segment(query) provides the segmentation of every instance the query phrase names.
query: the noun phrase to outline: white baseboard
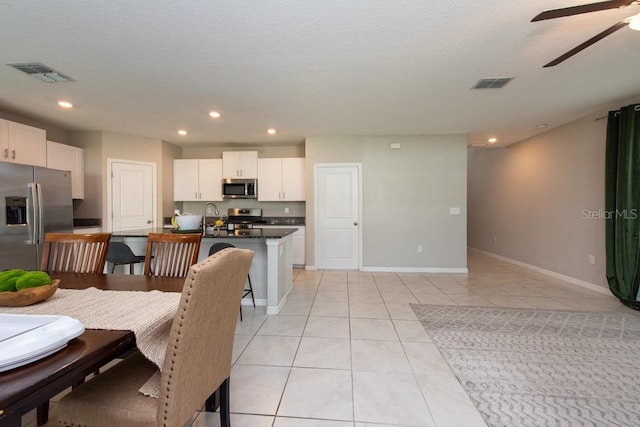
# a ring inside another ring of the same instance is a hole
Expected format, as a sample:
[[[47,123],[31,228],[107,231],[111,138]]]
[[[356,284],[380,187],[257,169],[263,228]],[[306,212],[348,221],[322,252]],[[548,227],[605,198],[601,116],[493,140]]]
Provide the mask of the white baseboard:
[[[431,268],[429,267],[425,268],[411,267],[362,267],[360,271],[367,272],[388,272],[411,273],[448,273],[453,274],[468,273],[468,268],[441,268],[435,267]]]
[[[403,267],[363,267],[357,271],[368,272],[385,272],[428,273],[468,273],[468,268],[425,268]],[[304,270],[315,271],[319,270],[314,266],[306,265]]]
[[[253,306],[253,303],[250,297],[248,297],[241,300],[241,305],[246,306]],[[259,306],[266,306],[267,304],[267,300],[265,299],[255,299],[255,303],[256,307]]]
[[[508,262],[519,266],[531,270],[559,279],[564,280],[570,283],[607,295],[611,295],[610,289],[572,277],[568,276],[549,270],[509,258],[476,248],[469,247],[468,249]]]
[[[283,297],[279,304],[276,306],[268,306],[265,300],[266,310],[266,314],[269,315],[275,315],[279,314],[288,300],[288,294],[284,297]]]

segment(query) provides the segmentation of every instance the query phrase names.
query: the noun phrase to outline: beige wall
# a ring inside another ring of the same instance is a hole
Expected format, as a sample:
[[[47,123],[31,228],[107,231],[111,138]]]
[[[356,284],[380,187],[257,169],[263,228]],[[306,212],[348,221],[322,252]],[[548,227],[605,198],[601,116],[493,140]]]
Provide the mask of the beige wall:
[[[468,233],[470,246],[603,287],[607,287],[605,275],[604,220],[585,219],[584,211],[596,211],[604,208],[604,172],[606,125],[606,110],[555,129],[521,143],[502,149],[483,149],[471,150],[469,156],[469,216]],[[596,265],[589,264],[589,255],[595,255]]]
[[[214,145],[203,147],[191,147],[187,146],[182,149],[182,158],[187,159],[191,159],[196,158],[200,159],[207,158],[222,158],[222,151],[258,151],[258,158],[299,157],[305,157],[305,149],[304,145],[270,146],[253,147],[245,145],[235,147],[231,145],[226,146]]]
[[[160,212],[162,217],[168,217],[172,215],[174,211],[173,182],[173,160],[182,156],[182,149],[179,147],[163,141],[162,146],[162,167],[163,173],[159,175],[159,180],[162,181],[163,195]]]
[[[107,181],[104,177],[108,177],[107,164],[107,159],[137,161],[155,164],[158,181],[157,218],[158,224],[162,224],[162,216],[169,216],[173,211],[173,159],[181,156],[181,148],[158,139],[113,133],[96,131],[97,132],[70,132],[70,143],[84,149],[85,163],[85,200],[79,203],[74,213],[76,218],[102,218],[105,226],[107,215]]]
[[[46,138],[48,140],[65,144],[72,144],[69,140],[69,132],[55,125],[40,120],[27,117],[5,110],[0,110],[0,118],[43,129],[46,131]]]
[[[338,163],[353,162],[362,164],[363,193],[362,200],[363,267],[374,269],[400,268],[405,269],[425,269],[466,268],[466,196],[467,192],[466,163],[466,137],[462,135],[420,135],[414,136],[364,137],[315,137],[306,139],[306,161],[307,189],[306,216],[307,220],[306,237],[307,265],[315,266],[314,193],[314,165],[320,163]],[[395,141],[401,144],[401,150],[390,150],[389,145]],[[460,207],[460,215],[449,215],[450,207]],[[423,245],[423,253],[417,253],[417,245]]]

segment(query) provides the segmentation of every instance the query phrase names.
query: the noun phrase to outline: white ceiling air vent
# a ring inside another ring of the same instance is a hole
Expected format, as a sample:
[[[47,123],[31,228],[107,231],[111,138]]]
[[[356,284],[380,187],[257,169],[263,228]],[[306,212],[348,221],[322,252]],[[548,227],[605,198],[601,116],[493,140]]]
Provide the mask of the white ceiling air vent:
[[[10,63],[6,64],[35,78],[44,82],[50,83],[71,81],[75,80],[68,76],[56,71],[49,67],[39,62],[34,62],[30,63]]]
[[[485,79],[480,79],[473,87],[473,89],[495,89],[504,87],[509,81],[513,80],[513,78],[489,78]]]

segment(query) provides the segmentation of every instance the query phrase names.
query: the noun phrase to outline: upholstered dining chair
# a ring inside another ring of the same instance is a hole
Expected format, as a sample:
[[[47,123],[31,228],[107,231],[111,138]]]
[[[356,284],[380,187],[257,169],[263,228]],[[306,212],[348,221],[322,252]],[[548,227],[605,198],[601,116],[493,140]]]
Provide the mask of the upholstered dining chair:
[[[201,239],[201,234],[179,234],[157,233],[149,233],[146,248],[144,274],[148,276],[159,276],[184,277],[188,274],[189,267],[197,263]]]
[[[221,426],[229,426],[229,394],[232,351],[238,307],[253,255],[252,251],[245,249],[229,248],[212,255],[189,269],[176,315],[171,326],[168,344],[160,376],[159,398],[144,396],[138,390],[158,368],[138,353],[117,364],[110,369],[75,388],[58,402],[56,411],[57,425],[76,426],[82,425],[101,426],[183,426],[203,404],[208,412],[214,411],[215,392],[219,389]]]
[[[228,248],[232,248],[236,247],[232,244],[224,242],[218,242],[220,243],[215,243],[210,247],[209,252],[209,256],[214,254],[221,250]],[[248,288],[244,287],[242,299],[243,299],[250,294],[253,303],[253,307],[256,307],[250,274],[248,274],[247,277],[248,284]],[[242,308],[242,302],[240,308],[240,320],[243,321]]]
[[[73,234],[75,233],[47,233],[45,237],[40,269],[49,273],[62,272],[85,273],[103,273],[106,259],[106,255],[111,234],[107,233]]]

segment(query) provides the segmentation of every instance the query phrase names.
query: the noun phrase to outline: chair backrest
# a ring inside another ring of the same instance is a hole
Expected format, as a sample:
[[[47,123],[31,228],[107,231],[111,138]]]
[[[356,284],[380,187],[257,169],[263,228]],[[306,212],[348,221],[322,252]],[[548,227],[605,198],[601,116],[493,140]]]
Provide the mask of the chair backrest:
[[[135,262],[137,258],[128,245],[122,242],[110,242],[108,248],[106,257],[106,261],[118,264]]]
[[[228,248],[234,248],[235,246],[229,243],[223,242],[219,242],[221,243],[215,243],[210,247],[208,255],[210,256],[223,249]]]
[[[111,234],[107,233],[77,234],[71,233],[46,233],[45,238],[40,269],[49,272],[99,273],[103,273],[109,241]]]
[[[201,239],[201,234],[179,234],[149,233],[146,248],[144,274],[148,276],[157,276],[186,277],[189,270],[189,267],[197,263]]]
[[[231,373],[232,351],[238,312],[244,286],[253,256],[253,250],[230,248],[209,257],[190,268],[184,286],[180,303],[172,325],[161,375],[157,417],[158,425],[173,426],[183,425],[191,417],[193,413],[201,408],[206,400]]]

